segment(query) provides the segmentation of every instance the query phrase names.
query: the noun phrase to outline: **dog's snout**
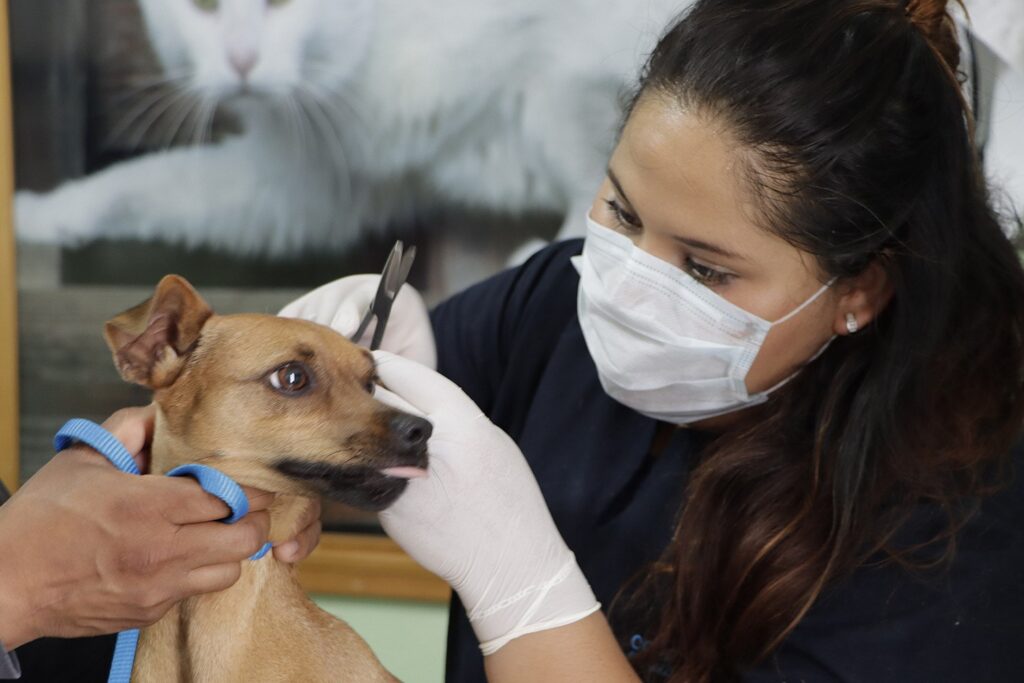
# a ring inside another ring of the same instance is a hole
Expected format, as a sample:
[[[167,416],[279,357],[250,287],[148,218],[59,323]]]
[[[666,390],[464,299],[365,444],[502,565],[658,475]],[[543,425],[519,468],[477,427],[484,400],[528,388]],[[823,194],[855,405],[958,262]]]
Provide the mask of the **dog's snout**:
[[[432,432],[432,426],[430,422],[420,417],[402,413],[398,413],[391,418],[390,427],[396,439],[403,448],[416,449],[424,447]]]

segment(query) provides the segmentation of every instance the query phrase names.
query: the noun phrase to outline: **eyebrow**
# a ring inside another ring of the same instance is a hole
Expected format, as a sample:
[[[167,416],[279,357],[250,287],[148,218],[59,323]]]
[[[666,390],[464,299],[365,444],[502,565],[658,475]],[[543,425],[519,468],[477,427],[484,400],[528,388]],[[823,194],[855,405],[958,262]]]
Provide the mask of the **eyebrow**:
[[[744,261],[748,260],[741,255],[716,245],[700,240],[680,236],[672,235],[673,240],[692,248],[716,254],[726,258]],[[633,206],[623,189],[617,177],[610,166],[606,170],[607,175],[619,196],[629,207]]]

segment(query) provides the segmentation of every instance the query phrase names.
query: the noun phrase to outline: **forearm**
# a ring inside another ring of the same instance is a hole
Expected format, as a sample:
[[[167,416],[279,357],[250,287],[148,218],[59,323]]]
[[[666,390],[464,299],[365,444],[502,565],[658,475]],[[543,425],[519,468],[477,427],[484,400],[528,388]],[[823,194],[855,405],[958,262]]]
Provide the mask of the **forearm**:
[[[8,651],[13,650],[37,638],[25,626],[23,617],[11,614],[5,609],[5,605],[0,604],[0,642]]]
[[[5,557],[0,557],[0,640],[7,649],[12,650],[35,638],[28,622],[30,614],[26,600],[28,591],[22,586],[12,561],[18,552],[18,541],[12,540],[5,526],[4,511],[0,508],[0,547],[5,549]]]
[[[516,638],[493,654],[485,657],[485,669],[490,683],[514,683],[525,682],[536,683],[584,680],[596,683],[614,683],[640,681],[618,646],[603,614],[599,611],[581,620],[563,627],[542,631]]]

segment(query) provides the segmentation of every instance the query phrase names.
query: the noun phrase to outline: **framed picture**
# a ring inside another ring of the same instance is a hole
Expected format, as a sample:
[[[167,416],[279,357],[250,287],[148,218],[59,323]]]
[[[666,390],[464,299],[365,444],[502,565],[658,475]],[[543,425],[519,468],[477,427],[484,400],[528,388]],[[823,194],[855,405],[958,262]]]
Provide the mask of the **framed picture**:
[[[116,131],[139,105],[139,84],[152,77],[156,67],[133,0],[91,0],[87,3],[68,3],[63,0],[17,0],[1,6],[0,55],[0,186],[4,208],[0,223],[0,381],[0,479],[12,490],[39,469],[52,454],[52,434],[65,420],[76,416],[100,421],[119,408],[149,402],[148,392],[120,380],[101,335],[104,321],[149,297],[157,280],[174,271],[190,280],[218,313],[273,312],[311,287],[350,273],[379,271],[396,236],[419,243],[421,258],[410,280],[439,299],[444,288],[435,286],[443,246],[412,229],[369,235],[341,253],[299,253],[276,259],[132,236],[77,244],[15,242],[12,211],[17,202],[15,190],[45,195],[69,180],[84,177],[160,146],[186,144],[158,126],[136,138]],[[301,581],[312,592],[436,601],[447,600],[448,586],[418,566],[382,533],[373,515],[325,503],[325,531],[318,549],[300,568]],[[228,134],[232,122],[215,120],[212,135]],[[493,260],[482,259],[476,270],[493,270]]]
[[[0,213],[0,331],[0,480],[10,489],[16,488],[19,479],[17,314],[16,309],[15,248],[11,208],[13,199],[13,154],[9,50],[6,0],[0,0],[0,205],[3,209]]]

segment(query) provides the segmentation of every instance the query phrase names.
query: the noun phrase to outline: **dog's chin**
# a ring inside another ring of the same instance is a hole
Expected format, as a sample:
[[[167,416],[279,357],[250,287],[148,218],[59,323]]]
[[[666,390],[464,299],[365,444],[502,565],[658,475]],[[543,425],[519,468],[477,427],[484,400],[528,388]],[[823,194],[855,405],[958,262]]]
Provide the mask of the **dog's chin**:
[[[318,462],[311,462],[294,459],[283,459],[275,463],[275,468],[284,475],[303,484],[316,493],[363,510],[373,512],[381,511],[391,505],[407,487],[407,479],[386,475],[375,469],[360,465],[336,465]]]

